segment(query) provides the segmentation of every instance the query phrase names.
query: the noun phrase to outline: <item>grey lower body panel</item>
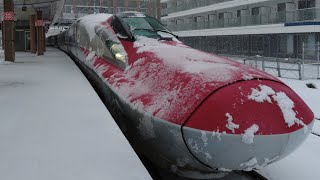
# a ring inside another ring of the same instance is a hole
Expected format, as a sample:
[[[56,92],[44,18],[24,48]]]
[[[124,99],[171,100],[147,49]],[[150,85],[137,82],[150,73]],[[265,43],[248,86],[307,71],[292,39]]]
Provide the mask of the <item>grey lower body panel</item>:
[[[242,141],[242,135],[230,134],[218,134],[206,131],[201,131],[183,126],[183,135],[188,147],[194,156],[201,162],[212,168],[217,168],[223,170],[229,169],[236,170],[246,170],[259,169],[273,162],[281,159],[285,157],[301,145],[310,133],[311,132],[305,133],[304,128],[288,134],[268,135],[255,135],[252,144],[247,144]],[[308,125],[309,129],[312,128],[314,121]]]

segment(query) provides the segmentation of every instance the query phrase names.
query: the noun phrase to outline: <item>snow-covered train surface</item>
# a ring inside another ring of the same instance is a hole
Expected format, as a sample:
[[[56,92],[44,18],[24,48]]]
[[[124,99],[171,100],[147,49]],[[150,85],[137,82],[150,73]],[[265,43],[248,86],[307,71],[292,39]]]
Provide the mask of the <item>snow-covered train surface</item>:
[[[116,15],[106,14],[99,14],[86,16],[79,19],[66,31],[56,36],[49,37],[50,41],[74,58],[86,73],[99,84],[104,94],[102,98],[124,132],[129,135],[132,144],[137,147],[137,151],[145,156],[160,167],[167,168],[181,176],[197,178],[208,177],[222,171],[259,169],[286,156],[299,147],[309,134],[314,122],[314,116],[312,112],[299,96],[281,81],[270,75],[261,71],[221,57],[190,48],[178,40],[176,36],[155,19],[138,12],[124,12]]]

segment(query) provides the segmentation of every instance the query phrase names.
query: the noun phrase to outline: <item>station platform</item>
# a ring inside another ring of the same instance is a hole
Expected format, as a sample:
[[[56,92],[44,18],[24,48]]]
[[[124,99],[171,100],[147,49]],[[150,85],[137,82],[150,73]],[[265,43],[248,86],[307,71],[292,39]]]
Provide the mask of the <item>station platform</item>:
[[[71,59],[63,52],[54,48],[48,48],[44,56],[37,56],[31,53],[17,52],[15,63],[0,62],[0,180],[90,180],[123,179],[130,180],[137,179],[142,180],[151,178],[149,174],[106,108],[88,81]]]

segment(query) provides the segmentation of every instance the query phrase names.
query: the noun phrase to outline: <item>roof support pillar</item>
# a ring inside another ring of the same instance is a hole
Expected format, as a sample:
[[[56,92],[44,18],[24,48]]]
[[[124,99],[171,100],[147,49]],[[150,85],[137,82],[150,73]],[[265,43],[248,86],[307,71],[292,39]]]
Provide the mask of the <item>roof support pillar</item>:
[[[44,55],[44,34],[43,36],[44,30],[44,23],[42,19],[42,11],[37,11],[36,17],[36,21],[35,26],[36,24],[37,38],[37,53],[38,57],[40,55]]]
[[[31,53],[35,54],[37,51],[37,37],[36,32],[35,21],[35,17],[36,19],[35,15],[31,15],[30,18],[30,47]]]
[[[15,58],[15,51],[14,34],[15,36],[14,29],[14,4],[13,0],[3,0],[3,6],[4,10],[3,19],[3,34],[4,42],[3,47],[4,45],[5,61],[7,61],[14,62]]]
[[[136,1],[137,5],[136,11],[140,12],[141,11],[140,6],[141,6],[140,1]]]
[[[42,32],[43,36],[43,51],[46,52],[46,31],[45,26],[41,29],[43,29],[43,34]]]
[[[117,0],[113,0],[113,14],[117,14]]]
[[[2,32],[1,30],[2,34],[2,40],[1,45],[2,43],[2,48],[4,51],[4,43],[5,45],[4,40],[4,23],[2,20],[1,26]]]
[[[129,7],[129,3],[128,0],[125,0],[125,10],[128,11],[129,10],[128,5]]]
[[[160,0],[157,0],[156,5],[156,9],[157,13],[156,17],[160,22],[161,18],[161,11],[162,7],[161,9],[161,4]]]

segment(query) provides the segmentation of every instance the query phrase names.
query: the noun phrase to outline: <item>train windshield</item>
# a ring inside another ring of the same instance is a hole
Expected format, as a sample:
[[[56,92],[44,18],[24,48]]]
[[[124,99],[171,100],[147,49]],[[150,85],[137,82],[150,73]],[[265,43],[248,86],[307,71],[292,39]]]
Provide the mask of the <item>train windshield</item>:
[[[130,29],[131,32],[135,35],[145,36],[151,38],[162,38],[163,33],[167,33],[165,34],[170,35],[173,37],[175,37],[175,35],[166,28],[154,18],[150,17],[123,17],[122,19],[124,23],[126,23]]]

